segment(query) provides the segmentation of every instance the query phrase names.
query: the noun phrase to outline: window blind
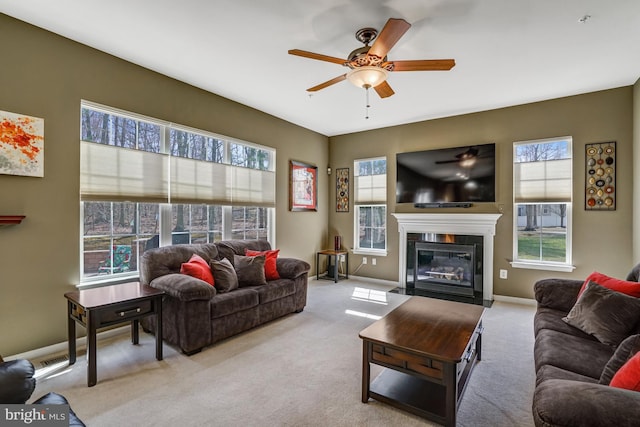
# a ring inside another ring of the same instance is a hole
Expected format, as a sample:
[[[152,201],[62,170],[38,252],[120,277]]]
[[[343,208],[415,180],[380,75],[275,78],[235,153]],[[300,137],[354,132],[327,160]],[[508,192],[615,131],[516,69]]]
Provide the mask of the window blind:
[[[359,161],[356,161],[354,165],[354,202],[357,204],[386,204],[387,190],[386,185],[387,177],[386,173],[374,173],[372,167],[370,172],[360,175]],[[365,160],[362,162],[370,163],[373,161],[371,160]]]
[[[80,192],[82,201],[103,201],[101,200],[164,203],[169,202],[168,159],[167,155],[89,142],[81,140],[80,149],[81,160],[80,169]]]
[[[81,174],[80,185],[81,199],[85,201],[100,201],[104,200],[145,202],[152,203],[190,203],[234,205],[269,207],[275,207],[275,172],[266,171],[160,154],[96,143],[81,141]]]
[[[558,160],[552,160],[518,163],[514,163],[514,202],[519,203],[556,203],[571,202],[572,196],[572,159],[560,159]]]

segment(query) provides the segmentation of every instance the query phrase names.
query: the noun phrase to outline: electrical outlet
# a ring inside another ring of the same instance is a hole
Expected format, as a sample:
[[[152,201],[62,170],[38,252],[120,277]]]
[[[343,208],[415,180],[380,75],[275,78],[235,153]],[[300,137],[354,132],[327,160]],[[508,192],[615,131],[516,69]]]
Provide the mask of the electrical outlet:
[[[504,269],[500,269],[499,273],[499,277],[502,279],[507,279],[508,275],[508,274],[507,270]]]
[[[362,260],[362,264],[367,264],[367,257],[363,257]]]
[[[374,265],[375,267],[376,263],[376,258],[372,258],[372,265]]]

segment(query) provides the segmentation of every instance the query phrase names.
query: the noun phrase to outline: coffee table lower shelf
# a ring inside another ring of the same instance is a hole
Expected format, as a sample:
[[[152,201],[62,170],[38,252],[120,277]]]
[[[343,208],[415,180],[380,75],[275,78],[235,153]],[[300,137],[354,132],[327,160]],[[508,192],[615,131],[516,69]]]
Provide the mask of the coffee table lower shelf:
[[[447,424],[446,413],[446,386],[391,369],[384,369],[370,384],[369,397],[376,400],[439,423],[445,425]],[[458,388],[458,403],[461,398],[465,388],[469,372],[465,372]],[[474,363],[470,363],[468,367],[470,372]]]

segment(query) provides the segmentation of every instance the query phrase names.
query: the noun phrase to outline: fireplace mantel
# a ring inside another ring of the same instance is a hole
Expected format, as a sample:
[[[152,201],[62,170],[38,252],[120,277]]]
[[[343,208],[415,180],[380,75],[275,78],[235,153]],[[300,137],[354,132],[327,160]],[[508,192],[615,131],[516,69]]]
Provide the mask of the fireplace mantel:
[[[476,235],[483,236],[483,257],[484,261],[483,272],[483,299],[489,302],[493,300],[493,276],[494,240],[496,224],[502,214],[466,213],[462,214],[448,213],[444,214],[434,213],[391,213],[398,220],[398,229],[400,237],[399,246],[399,282],[401,287],[406,287],[407,243],[407,233],[426,233],[468,235]]]

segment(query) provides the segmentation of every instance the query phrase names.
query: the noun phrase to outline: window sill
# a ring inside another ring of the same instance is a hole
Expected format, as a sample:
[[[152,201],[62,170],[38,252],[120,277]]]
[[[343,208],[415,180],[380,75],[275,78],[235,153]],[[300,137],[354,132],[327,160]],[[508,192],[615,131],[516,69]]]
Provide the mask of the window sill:
[[[353,249],[352,252],[353,254],[358,255],[379,256],[387,256],[387,251],[385,250],[375,250],[357,249]]]
[[[514,261],[510,263],[513,268],[530,269],[550,271],[567,272],[572,272],[576,268],[574,265],[566,264],[553,264],[549,263],[533,262]]]
[[[103,278],[90,280],[90,279],[84,281],[78,284],[77,287],[79,289],[87,289],[92,288],[126,283],[139,280],[139,276],[136,271],[136,274],[131,274],[124,276],[121,275],[117,277],[109,276]]]

